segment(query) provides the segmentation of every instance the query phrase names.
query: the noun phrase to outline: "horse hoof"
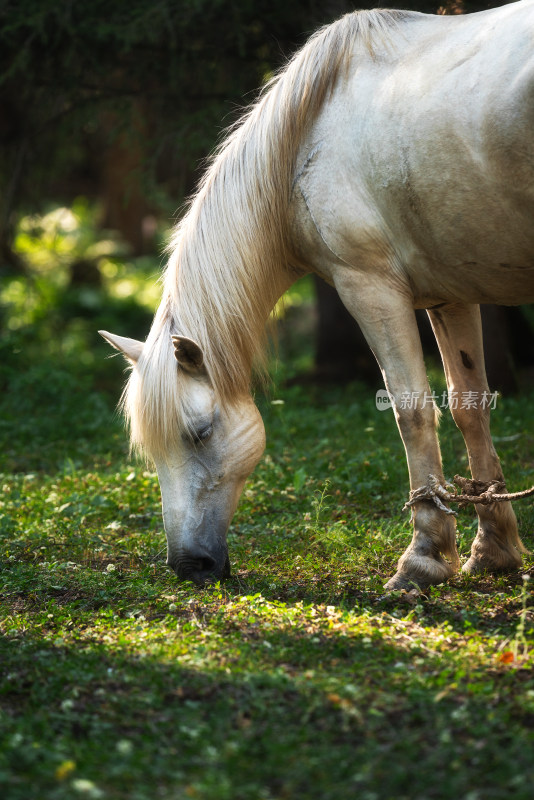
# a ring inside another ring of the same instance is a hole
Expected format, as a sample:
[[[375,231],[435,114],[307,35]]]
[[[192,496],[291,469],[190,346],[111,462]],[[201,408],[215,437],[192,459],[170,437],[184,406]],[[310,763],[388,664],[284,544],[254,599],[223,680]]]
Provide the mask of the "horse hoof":
[[[424,590],[431,585],[438,585],[448,580],[455,573],[455,568],[443,559],[424,555],[420,555],[412,550],[408,550],[400,560],[398,572],[385,584],[385,589],[390,591],[404,589],[408,591],[414,588]]]
[[[403,590],[409,591],[415,589],[419,590],[424,589],[429,585],[428,581],[422,581],[420,578],[416,580],[405,573],[399,571],[384,585],[384,589],[388,592]]]
[[[462,566],[462,572],[466,574],[475,575],[483,573],[501,574],[515,572],[521,569],[522,565],[521,558],[518,553],[516,558],[513,554],[507,555],[507,558],[503,557],[497,560],[490,557],[478,556],[471,555],[467,562]]]

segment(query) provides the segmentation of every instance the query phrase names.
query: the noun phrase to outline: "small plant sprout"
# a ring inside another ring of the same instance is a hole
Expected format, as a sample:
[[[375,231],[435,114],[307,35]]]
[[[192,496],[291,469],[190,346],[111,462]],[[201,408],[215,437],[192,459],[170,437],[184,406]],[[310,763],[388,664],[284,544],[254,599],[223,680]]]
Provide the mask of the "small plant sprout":
[[[524,659],[528,653],[528,643],[525,634],[525,626],[527,613],[528,595],[528,585],[531,578],[529,574],[522,575],[523,583],[521,594],[521,600],[522,606],[517,626],[516,633],[513,643],[512,651],[514,656],[514,660],[517,660],[519,653],[519,647],[523,648],[521,655]]]
[[[330,484],[330,482],[327,478],[324,483],[322,490],[316,490],[312,505],[314,516],[314,524],[310,526],[314,534],[320,534],[322,530],[321,522],[320,520],[322,513],[328,509],[326,501],[329,496],[327,492]]]
[[[338,521],[332,523],[322,522],[321,518],[329,508],[326,502],[330,496],[328,493],[330,482],[327,478],[324,483],[322,489],[316,491],[312,504],[313,513],[304,515],[306,520],[312,519],[312,524],[307,526],[308,530],[312,533],[313,540],[318,544],[322,545],[328,550],[335,550],[338,546],[348,547],[346,531],[344,522]]]

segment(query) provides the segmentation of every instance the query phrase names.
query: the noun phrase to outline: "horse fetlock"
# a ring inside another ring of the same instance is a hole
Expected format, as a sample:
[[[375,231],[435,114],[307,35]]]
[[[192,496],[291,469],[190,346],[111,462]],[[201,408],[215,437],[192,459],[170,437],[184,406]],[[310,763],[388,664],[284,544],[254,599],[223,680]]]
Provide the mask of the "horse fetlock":
[[[519,536],[517,520],[511,504],[507,502],[503,502],[480,507],[476,506],[479,518],[479,528],[477,536],[483,548],[491,548],[494,540],[498,547],[511,552],[516,550],[520,553],[528,553]]]
[[[522,565],[522,560],[520,552],[511,542],[480,529],[472,545],[470,559],[462,566],[462,571],[469,574],[484,572],[498,573],[518,571]]]
[[[455,571],[459,568],[460,564],[456,543],[456,521],[454,516],[446,514],[429,501],[423,501],[415,504],[413,513],[414,529],[414,536],[411,544],[399,563],[399,567],[404,558],[412,554],[418,557],[429,557],[434,560],[442,560],[443,555],[450,561],[452,570]]]
[[[386,590],[410,589],[416,586],[421,589],[444,582],[452,576],[456,570],[452,565],[439,555],[427,555],[417,552],[415,548],[409,548],[400,559],[397,572],[385,585]]]
[[[515,571],[521,568],[522,564],[521,553],[528,552],[521,541],[518,531],[516,518],[510,503],[498,503],[487,506],[477,507],[479,518],[479,528],[471,548],[471,556],[461,569],[467,573],[477,573],[486,571],[496,573]]]

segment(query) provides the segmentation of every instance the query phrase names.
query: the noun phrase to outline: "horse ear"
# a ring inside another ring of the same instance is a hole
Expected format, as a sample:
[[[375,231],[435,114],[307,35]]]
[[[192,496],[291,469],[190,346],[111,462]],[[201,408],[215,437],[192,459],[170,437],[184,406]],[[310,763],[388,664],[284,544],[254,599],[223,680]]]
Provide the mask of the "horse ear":
[[[197,373],[202,369],[204,358],[202,350],[196,342],[188,338],[181,336],[172,336],[175,356],[180,366],[187,371],[191,373]]]
[[[142,352],[144,346],[142,342],[133,339],[112,334],[106,331],[100,330],[99,333],[110,345],[121,352],[130,363],[135,364],[138,360]]]

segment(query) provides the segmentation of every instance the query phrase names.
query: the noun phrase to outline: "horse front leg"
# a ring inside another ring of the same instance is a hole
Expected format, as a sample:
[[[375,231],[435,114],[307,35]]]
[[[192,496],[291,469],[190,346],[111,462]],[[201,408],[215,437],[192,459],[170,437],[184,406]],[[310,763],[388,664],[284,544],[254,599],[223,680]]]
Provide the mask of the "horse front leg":
[[[335,275],[336,287],[345,305],[358,322],[380,366],[387,390],[394,399],[394,413],[406,452],[411,490],[427,484],[429,474],[433,474],[444,484],[441,459],[436,429],[437,415],[430,394],[416,320],[410,296],[400,288],[384,286],[350,270],[342,270]],[[428,500],[420,500],[412,506],[413,536],[411,543],[399,561],[396,575],[385,584],[388,590],[411,587],[415,584],[422,588],[445,581],[459,568],[455,537],[455,519]]]
[[[503,472],[490,435],[490,414],[491,398],[485,372],[480,314],[479,306],[474,305],[453,304],[427,311],[440,349],[447,381],[450,409],[456,424],[462,433],[467,449],[471,474],[474,479],[482,481],[503,480]],[[519,537],[515,515],[510,502],[476,506],[479,522],[478,532],[472,545],[471,556],[462,569],[467,572],[489,571],[498,572],[519,569],[522,563],[520,553],[527,552]]]

